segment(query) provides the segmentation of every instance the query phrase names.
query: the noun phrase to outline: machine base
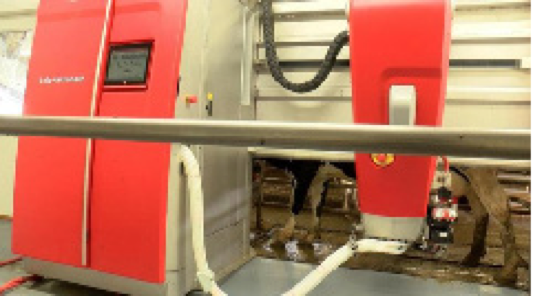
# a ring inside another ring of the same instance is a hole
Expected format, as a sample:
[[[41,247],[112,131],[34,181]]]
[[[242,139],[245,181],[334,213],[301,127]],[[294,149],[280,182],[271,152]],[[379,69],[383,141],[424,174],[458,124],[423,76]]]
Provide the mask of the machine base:
[[[135,295],[161,295],[178,294],[178,279],[181,279],[180,275],[183,271],[167,273],[167,280],[174,280],[177,282],[170,282],[163,284],[154,284],[131,279],[97,271],[68,266],[60,264],[33,259],[25,258],[23,261],[23,267],[26,272],[47,278],[56,279],[109,291],[118,292]]]
[[[185,269],[178,271],[168,271],[166,275],[167,282],[162,284],[154,284],[123,277],[106,273],[49,262],[27,258],[23,259],[23,267],[26,272],[44,277],[44,278],[55,279],[113,292],[118,292],[131,295],[142,296],[181,296],[196,288],[187,284],[187,277]],[[217,281],[226,277],[254,258],[256,254],[250,253],[234,264],[217,273]]]
[[[362,214],[362,220],[366,239],[367,238],[374,238],[409,241],[416,241],[422,234],[425,218],[412,218],[390,217],[386,217],[368,214]]]

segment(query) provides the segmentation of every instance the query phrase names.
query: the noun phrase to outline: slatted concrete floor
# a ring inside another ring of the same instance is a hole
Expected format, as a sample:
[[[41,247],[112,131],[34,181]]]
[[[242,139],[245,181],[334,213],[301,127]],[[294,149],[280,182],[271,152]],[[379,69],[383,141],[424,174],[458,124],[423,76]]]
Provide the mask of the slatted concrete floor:
[[[379,272],[343,269],[338,269],[323,283],[313,291],[312,295],[320,296],[335,295],[339,296],[352,295],[360,296],[367,295],[415,295],[419,296],[430,295],[434,296],[449,295],[529,295],[524,292],[504,288],[464,283],[440,283],[431,279],[425,279]],[[278,295],[292,286],[313,269],[312,265],[256,258],[225,280],[222,286],[230,295]],[[16,296],[25,295],[113,295],[113,294],[63,282],[55,281],[45,281],[35,286],[26,286],[10,292],[8,295]],[[10,222],[0,221],[0,261],[13,257],[10,247],[11,229]],[[0,268],[0,284],[4,283],[13,278],[25,274],[16,266]]]

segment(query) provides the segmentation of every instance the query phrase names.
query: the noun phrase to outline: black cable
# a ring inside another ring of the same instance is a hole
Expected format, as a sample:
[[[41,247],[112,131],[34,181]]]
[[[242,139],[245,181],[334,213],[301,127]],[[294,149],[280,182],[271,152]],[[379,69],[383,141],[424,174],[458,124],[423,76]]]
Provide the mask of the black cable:
[[[272,0],[263,0],[261,1],[263,12],[262,18],[263,22],[264,43],[266,51],[266,55],[269,68],[274,79],[283,87],[288,90],[298,93],[305,93],[313,91],[319,88],[328,77],[332,70],[339,54],[343,47],[349,43],[349,35],[348,31],[343,31],[336,36],[329,48],[325,58],[314,78],[306,82],[300,83],[295,83],[288,80],[285,76],[281,68],[274,40],[274,19],[272,5]]]

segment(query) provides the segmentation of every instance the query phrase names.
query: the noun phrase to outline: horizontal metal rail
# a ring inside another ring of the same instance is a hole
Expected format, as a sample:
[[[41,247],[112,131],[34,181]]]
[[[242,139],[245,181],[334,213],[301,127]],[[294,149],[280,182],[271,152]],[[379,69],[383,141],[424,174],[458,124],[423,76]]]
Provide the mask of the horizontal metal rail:
[[[450,129],[431,127],[320,124],[314,123],[284,123],[249,121],[203,121],[146,119],[59,117],[28,117],[0,116],[0,135],[45,136],[77,138],[87,138],[152,142],[171,142],[198,145],[214,145],[247,147],[298,148],[331,151],[349,151],[414,155],[439,155],[480,158],[496,158],[522,160],[530,160],[531,134],[530,130],[492,130]]]

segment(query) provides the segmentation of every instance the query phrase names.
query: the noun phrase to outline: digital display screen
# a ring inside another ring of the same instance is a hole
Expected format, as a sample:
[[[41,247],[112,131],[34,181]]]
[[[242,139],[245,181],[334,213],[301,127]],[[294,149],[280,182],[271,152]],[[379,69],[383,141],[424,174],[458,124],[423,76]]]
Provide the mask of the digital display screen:
[[[111,47],[109,54],[107,71],[105,83],[107,85],[139,85],[146,84],[148,64],[150,58],[151,44],[138,44],[134,45],[124,45]]]

